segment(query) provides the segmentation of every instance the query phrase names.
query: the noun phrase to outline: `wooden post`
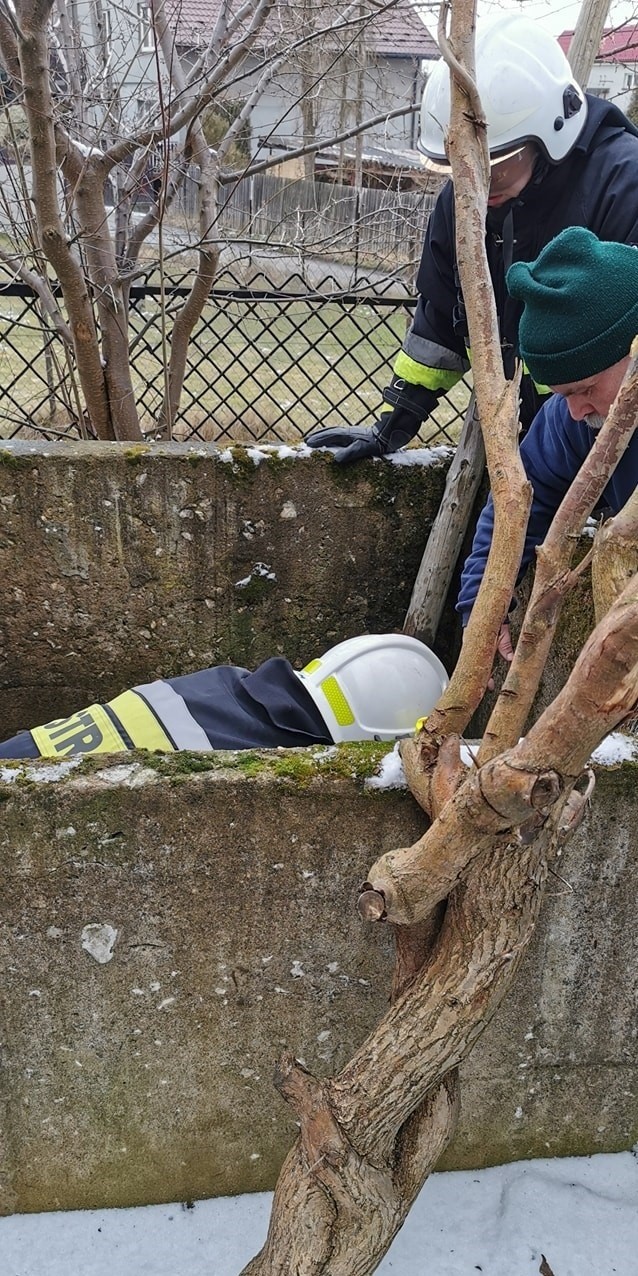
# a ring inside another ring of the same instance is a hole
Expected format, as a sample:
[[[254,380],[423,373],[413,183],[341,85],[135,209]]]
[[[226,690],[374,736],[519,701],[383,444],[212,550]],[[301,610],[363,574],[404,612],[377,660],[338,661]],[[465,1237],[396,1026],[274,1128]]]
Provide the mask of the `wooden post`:
[[[472,393],[459,442],[448,475],[443,499],[425,548],[402,631],[431,645],[434,641],[456,564],[470,519],[485,467],[485,453],[475,397]]]

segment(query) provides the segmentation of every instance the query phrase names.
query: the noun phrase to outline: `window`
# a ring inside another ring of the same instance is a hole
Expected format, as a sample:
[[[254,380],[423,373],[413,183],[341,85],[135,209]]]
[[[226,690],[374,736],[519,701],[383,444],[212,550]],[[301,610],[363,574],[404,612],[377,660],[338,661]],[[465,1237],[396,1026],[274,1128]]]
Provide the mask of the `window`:
[[[141,51],[146,52],[153,52],[155,48],[151,9],[150,5],[146,4],[138,4],[138,18],[139,46]]]

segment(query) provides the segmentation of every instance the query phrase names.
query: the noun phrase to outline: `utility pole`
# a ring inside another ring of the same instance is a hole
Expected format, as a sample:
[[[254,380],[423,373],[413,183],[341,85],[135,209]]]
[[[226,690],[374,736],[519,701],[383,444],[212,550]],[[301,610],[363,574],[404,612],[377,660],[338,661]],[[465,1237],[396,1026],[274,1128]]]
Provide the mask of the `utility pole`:
[[[599,50],[602,36],[610,5],[610,0],[583,0],[572,39],[569,48],[568,57],[575,79],[584,91]]]

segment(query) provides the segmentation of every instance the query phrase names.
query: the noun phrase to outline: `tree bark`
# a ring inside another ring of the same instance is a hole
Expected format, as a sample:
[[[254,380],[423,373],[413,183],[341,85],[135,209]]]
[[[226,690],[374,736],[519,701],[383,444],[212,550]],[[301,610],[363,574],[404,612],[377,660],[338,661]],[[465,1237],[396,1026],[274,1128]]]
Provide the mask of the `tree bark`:
[[[543,878],[540,835],[522,852],[517,832],[513,890],[509,871],[511,828],[502,824],[503,836],[496,849],[493,832],[484,853],[468,868],[468,888],[460,887],[446,906],[440,899],[406,920],[419,924],[398,929],[393,1008],[347,1067],[333,1081],[317,1082],[290,1059],[283,1064],[278,1083],[300,1118],[301,1134],[279,1177],[267,1243],[245,1270],[245,1276],[312,1273],[316,1276],[364,1276],[373,1271],[405,1217],[420,1186],[453,1133],[458,1109],[457,1065],[482,1030],[507,987],[533,925]],[[487,453],[495,470],[497,521],[495,553],[505,578],[486,583],[485,634],[475,625],[469,650],[484,646],[482,668],[473,667],[467,654],[460,681],[462,705],[452,698],[439,715],[429,741],[434,757],[451,720],[468,714],[484,688],[500,621],[515,579],[524,533],[529,488],[515,455],[517,385],[504,383],[493,296],[468,282],[477,327],[493,339],[478,362],[481,385],[477,390],[482,419],[496,422]],[[483,238],[488,170],[484,141],[478,164],[466,158],[467,138],[460,143],[461,186],[468,181],[482,208],[476,216],[473,198],[465,202],[457,219],[461,258],[488,281]],[[440,839],[446,813],[464,787],[457,741],[444,741],[440,766],[424,777],[420,799],[437,818],[431,832]],[[469,11],[459,6],[459,44],[473,72],[473,43],[462,38]],[[480,133],[480,107],[475,94],[465,120],[472,152],[474,128]],[[467,100],[459,91],[453,111],[457,121],[450,145],[462,129]],[[540,830],[549,846],[552,818]],[[474,844],[474,829],[467,825],[463,834]],[[478,803],[489,823],[487,803],[481,796]],[[510,498],[505,520],[501,513]]]
[[[568,837],[589,794],[575,791],[582,763],[603,736],[638,703],[638,579],[633,579],[585,647],[556,708],[549,709],[519,746],[470,775],[432,826],[429,846],[420,866],[420,880],[431,875],[446,856],[455,888],[447,904],[444,920],[429,957],[365,1043],[335,1078],[319,1082],[288,1056],[280,1066],[276,1083],[300,1119],[301,1131],[279,1177],[266,1245],[244,1270],[244,1276],[367,1276],[372,1273],[404,1218],[422,1180],[436,1162],[454,1125],[458,1097],[447,1078],[472,1048],[508,990],[535,927],[548,868],[560,841]],[[407,892],[411,921],[418,911],[428,912],[438,891],[433,888],[416,909],[414,889]]]
[[[444,5],[439,40],[453,70],[452,125],[448,141],[456,191],[459,264],[470,327],[480,419],[491,426],[485,441],[495,508],[493,549],[451,684],[415,741],[405,742],[402,751],[412,791],[434,821],[415,846],[384,854],[371,869],[361,897],[362,915],[397,925],[397,961],[393,1006],[337,1077],[319,1082],[289,1057],[282,1062],[276,1082],[298,1117],[301,1131],[278,1180],[267,1242],[243,1273],[252,1276],[369,1276],[384,1254],[418,1190],[453,1133],[458,1105],[456,1069],[471,1049],[511,985],[536,923],[549,865],[557,849],[579,823],[594,780],[585,763],[600,740],[638,705],[638,577],[633,577],[588,640],[564,689],[523,740],[477,767],[461,764],[458,739],[449,733],[464,726],[487,685],[499,625],[505,616],[522,554],[530,492],[517,452],[516,385],[505,383],[483,240],[488,175],[484,123],[473,80],[473,5],[463,0],[453,8],[450,42],[446,38]],[[599,448],[559,519],[549,576],[554,581],[574,525],[621,453],[629,416],[621,406],[601,436]],[[513,721],[493,735],[501,741]]]
[[[100,329],[101,360],[110,412],[112,437],[119,441],[141,441],[142,437],[130,367],[128,310],[116,259],[114,245],[106,216],[103,191],[105,176],[104,162],[101,157],[84,157],[69,143],[62,166],[63,171],[72,187],[81,230],[81,243],[86,255],[88,275],[94,290]]]

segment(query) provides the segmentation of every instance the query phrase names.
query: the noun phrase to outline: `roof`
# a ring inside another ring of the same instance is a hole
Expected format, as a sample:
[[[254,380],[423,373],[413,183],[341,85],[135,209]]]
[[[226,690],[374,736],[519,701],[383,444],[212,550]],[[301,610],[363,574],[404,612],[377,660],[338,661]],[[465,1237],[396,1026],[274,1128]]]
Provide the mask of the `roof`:
[[[596,62],[635,63],[638,59],[638,26],[627,24],[614,28],[604,28],[597,57]],[[574,34],[573,29],[564,32],[558,37],[558,41],[564,52],[568,55],[569,47]]]
[[[368,5],[370,13],[374,15],[366,26],[366,47],[374,54],[389,57],[411,57],[421,59],[432,59],[440,56],[438,47],[413,4],[411,0],[398,0],[391,9],[376,13],[373,4]],[[170,23],[175,27],[178,41],[181,46],[192,44],[199,46],[210,36],[221,9],[222,0],[168,0],[167,9]],[[303,30],[309,10],[307,0],[279,0],[267,20],[266,29],[270,37],[280,33],[287,39]],[[347,8],[346,4],[331,0],[323,0],[312,11],[319,16],[320,23],[326,26]],[[230,9],[238,7],[240,0],[230,0]]]

